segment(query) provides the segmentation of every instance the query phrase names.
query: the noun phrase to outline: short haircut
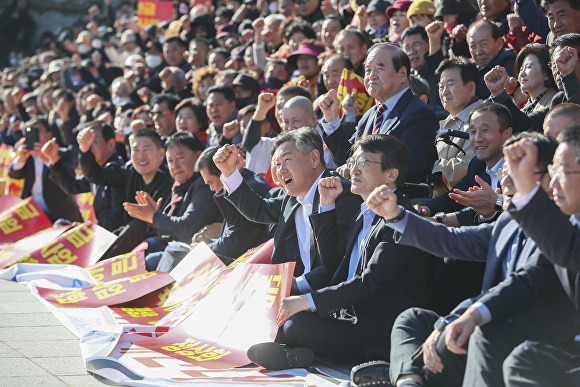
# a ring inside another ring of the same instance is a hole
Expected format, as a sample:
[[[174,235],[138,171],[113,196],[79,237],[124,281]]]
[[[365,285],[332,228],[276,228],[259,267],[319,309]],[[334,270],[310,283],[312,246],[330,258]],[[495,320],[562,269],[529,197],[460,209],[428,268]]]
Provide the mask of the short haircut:
[[[548,111],[545,118],[550,117],[565,116],[571,119],[576,122],[580,122],[580,105],[573,103],[563,103],[557,105]]]
[[[336,36],[334,42],[337,42],[339,38],[340,38],[348,36],[352,36],[356,39],[359,46],[360,47],[361,47],[366,44],[368,48],[369,42],[367,37],[365,34],[358,30],[352,29],[342,29]]]
[[[284,22],[286,18],[283,15],[279,14],[270,14],[264,18],[265,23],[270,25],[276,23],[280,23],[280,24]]]
[[[180,38],[176,36],[173,36],[169,38],[163,43],[168,45],[173,42],[177,43],[177,44],[186,49],[187,49],[188,44]]]
[[[411,67],[410,59],[406,53],[398,46],[392,43],[388,42],[383,42],[373,45],[367,53],[367,60],[369,55],[373,50],[382,49],[386,49],[392,52],[394,54],[390,57],[392,58],[392,62],[395,72],[399,72],[402,67],[405,67],[407,71],[407,77],[410,75]],[[365,60],[365,67],[366,65],[366,58]]]
[[[553,41],[550,47],[550,58],[552,55],[556,48],[568,46],[576,48],[576,50],[580,51],[580,34],[576,33],[570,33],[565,35],[561,36]]]
[[[542,0],[540,4],[540,8],[544,14],[546,14],[548,10],[548,6],[562,0]],[[571,7],[576,10],[580,10],[580,3],[574,0],[563,0],[564,1]]]
[[[91,129],[100,131],[101,134],[105,142],[107,142],[111,140],[111,139],[115,139],[115,131],[113,127],[107,123],[103,121],[99,121],[97,120],[91,122],[86,125],[86,128],[90,128]]]
[[[329,55],[324,61],[323,67],[328,61],[332,60],[340,60],[343,64],[344,68],[348,70],[354,70],[354,66],[351,60],[348,58],[344,56],[337,53],[336,53]]]
[[[281,88],[277,94],[277,96],[282,96],[286,97],[289,96],[295,97],[296,96],[303,96],[307,98],[312,99],[311,92],[305,88],[300,86],[294,85],[289,85]]]
[[[480,27],[484,25],[488,26],[490,29],[491,35],[494,41],[497,41],[502,36],[499,29],[498,25],[493,22],[490,21],[485,19],[481,19],[473,23],[469,28],[468,33],[473,29]]]
[[[479,71],[476,65],[472,62],[465,58],[457,57],[458,58],[447,59],[443,60],[435,71],[434,76],[439,83],[441,75],[444,71],[449,69],[456,68],[460,69],[460,74],[463,84],[467,84],[469,82],[473,82],[476,87],[476,96],[480,87],[481,79]]]
[[[580,165],[580,124],[575,124],[565,129],[559,134],[557,138],[560,143],[575,147],[577,152],[575,159],[576,163]]]
[[[512,119],[510,111],[505,106],[498,103],[492,102],[486,102],[476,107],[472,110],[470,114],[469,121],[471,122],[472,117],[475,113],[490,112],[495,114],[500,127],[500,132],[504,132],[508,128],[512,126]]]
[[[213,53],[222,55],[226,60],[229,58],[230,58],[230,52],[223,48],[219,47],[213,49],[208,52],[208,57]]]
[[[218,169],[213,160],[213,156],[216,154],[219,149],[218,145],[205,149],[199,157],[196,162],[195,169],[196,172],[200,172],[202,168],[206,168],[211,175],[217,176],[221,176],[221,171]]]
[[[221,93],[224,97],[224,98],[230,102],[234,102],[235,100],[235,93],[232,87],[225,85],[216,85],[211,87],[208,91],[208,96],[214,93]]]
[[[426,32],[425,28],[421,26],[413,26],[406,28],[402,33],[400,37],[401,46],[404,40],[408,37],[414,35],[420,35],[421,39],[425,41],[427,44],[429,41],[428,35]]]
[[[166,103],[169,110],[173,111],[177,105],[180,101],[175,95],[166,93],[156,95],[151,102],[151,106],[154,106],[156,104]]]
[[[517,55],[515,63],[515,70],[516,74],[519,74],[524,61],[527,57],[531,55],[536,57],[541,67],[542,72],[547,79],[544,82],[544,86],[557,91],[557,86],[552,73],[550,66],[551,61],[549,47],[543,44],[533,43],[525,46]]]
[[[158,149],[163,149],[163,142],[159,134],[155,131],[150,129],[144,128],[143,129],[139,129],[131,133],[130,137],[129,138],[129,142],[131,142],[134,138],[141,137],[146,137],[151,139],[155,144]]]
[[[537,132],[521,132],[516,135],[511,137],[504,143],[503,147],[510,145],[522,139],[529,139],[538,149],[537,167],[544,169],[552,163],[555,152],[559,142],[556,139]]]
[[[431,103],[431,89],[427,81],[423,78],[417,73],[409,74],[409,86],[413,94],[418,95],[416,96],[426,95],[428,99],[427,103]]]
[[[166,141],[165,148],[166,150],[174,146],[179,146],[187,148],[194,152],[202,151],[206,148],[198,137],[187,132],[180,132],[174,134]]]
[[[271,152],[271,159],[279,147],[287,143],[291,143],[300,151],[307,156],[312,150],[317,150],[319,154],[319,158],[322,166],[326,168],[324,157],[323,141],[318,132],[314,128],[306,127],[298,129],[284,132],[275,138]]]
[[[296,32],[301,32],[305,35],[307,39],[316,39],[316,33],[312,26],[309,22],[302,20],[298,21],[293,21],[286,29],[284,36],[287,42],[289,41],[293,34],[298,33]]]
[[[209,120],[206,109],[201,103],[194,102],[193,99],[185,99],[176,106],[174,110],[176,117],[182,109],[187,108],[191,109],[195,115],[197,119],[200,126],[200,132],[208,130],[209,124]]]
[[[202,44],[206,46],[209,52],[210,45],[207,39],[201,38],[193,38],[189,43],[190,48],[192,43],[197,43]]]
[[[345,22],[339,15],[333,14],[329,14],[331,15],[326,16],[324,20],[325,21],[329,20],[333,20],[338,21],[341,27],[341,29],[344,29],[346,26]]]
[[[67,89],[57,89],[54,93],[52,97],[54,101],[62,97],[64,97],[67,102],[75,101],[74,100],[74,93],[71,91]]]
[[[381,170],[384,172],[390,169],[397,169],[399,172],[396,182],[397,188],[404,188],[405,181],[410,163],[411,157],[410,152],[406,145],[400,140],[394,136],[382,134],[373,134],[362,137],[353,144],[351,148],[351,153],[354,153],[359,148],[366,152],[381,154]]]
[[[256,104],[250,104],[239,110],[238,115],[239,119],[246,115],[251,114],[252,116],[255,112],[257,107]],[[271,117],[271,116],[270,111],[266,112],[265,121],[269,123],[270,123]]]
[[[170,66],[167,68],[169,68],[175,77],[178,84],[184,84],[186,83],[185,72],[180,68],[176,66]]]
[[[45,130],[50,131],[49,127],[48,120],[45,116],[35,116],[30,119],[25,123],[25,127],[31,127],[34,125],[39,124],[44,127]]]

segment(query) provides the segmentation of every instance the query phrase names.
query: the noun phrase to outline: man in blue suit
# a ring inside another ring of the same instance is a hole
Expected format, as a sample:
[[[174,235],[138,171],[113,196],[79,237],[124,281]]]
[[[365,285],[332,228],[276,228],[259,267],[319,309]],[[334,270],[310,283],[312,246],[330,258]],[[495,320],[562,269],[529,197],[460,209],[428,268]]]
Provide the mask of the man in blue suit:
[[[438,122],[434,113],[427,105],[411,92],[408,78],[411,67],[409,57],[398,46],[388,43],[378,43],[369,50],[365,64],[365,74],[364,81],[366,90],[378,103],[364,114],[356,127],[339,120],[339,108],[340,104],[335,91],[329,91],[319,104],[324,116],[322,126],[325,132],[325,142],[333,154],[337,165],[343,165],[346,161],[349,148],[357,139],[370,134],[388,134],[398,138],[408,147],[411,153],[411,162],[406,180],[415,182],[423,181],[426,175],[431,172],[436,156],[434,145],[435,134],[438,129]]]

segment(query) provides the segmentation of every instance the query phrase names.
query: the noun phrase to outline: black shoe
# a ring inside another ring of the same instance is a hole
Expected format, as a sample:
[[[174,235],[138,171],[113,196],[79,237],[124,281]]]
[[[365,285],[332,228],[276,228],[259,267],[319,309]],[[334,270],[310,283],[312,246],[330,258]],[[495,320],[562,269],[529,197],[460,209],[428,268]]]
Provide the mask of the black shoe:
[[[314,352],[309,348],[288,348],[280,344],[273,342],[267,342],[254,345],[249,348],[247,352],[247,356],[252,362],[269,370],[282,370],[294,368],[302,368],[311,365],[314,361]]]
[[[391,386],[389,375],[389,363],[382,361],[372,361],[358,365],[352,368],[350,378],[352,383],[358,387],[369,386]]]

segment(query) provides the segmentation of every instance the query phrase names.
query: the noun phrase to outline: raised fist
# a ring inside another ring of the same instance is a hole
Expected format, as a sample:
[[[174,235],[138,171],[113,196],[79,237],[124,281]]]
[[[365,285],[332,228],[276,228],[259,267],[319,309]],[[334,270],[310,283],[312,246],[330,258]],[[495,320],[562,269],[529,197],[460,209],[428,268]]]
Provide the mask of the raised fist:
[[[226,177],[230,176],[236,169],[237,164],[238,160],[238,148],[234,145],[225,145],[219,149],[213,157],[213,160],[217,167],[222,173]]]
[[[334,204],[337,197],[342,193],[343,189],[341,182],[341,178],[337,176],[332,176],[334,177],[320,178],[318,185],[318,189],[320,196],[320,205],[327,205]]]
[[[232,121],[225,124],[224,124],[222,133],[225,138],[229,139],[233,139],[235,135],[240,131],[239,122],[237,119]]]
[[[336,90],[330,90],[320,102],[319,106],[324,116],[325,122],[330,122],[339,117],[340,101],[337,96]]]
[[[493,97],[497,96],[503,92],[505,88],[506,81],[508,80],[508,75],[505,69],[501,66],[496,66],[491,70],[484,76],[484,80]]]

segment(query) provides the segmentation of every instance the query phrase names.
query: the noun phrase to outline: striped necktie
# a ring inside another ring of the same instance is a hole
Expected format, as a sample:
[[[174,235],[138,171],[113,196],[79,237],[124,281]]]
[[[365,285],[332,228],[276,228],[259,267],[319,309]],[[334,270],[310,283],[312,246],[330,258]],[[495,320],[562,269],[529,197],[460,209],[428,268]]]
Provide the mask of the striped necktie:
[[[377,109],[376,111],[373,128],[372,134],[377,134],[379,131],[382,125],[383,121],[383,114],[387,109],[385,105],[384,104],[380,104]]]

